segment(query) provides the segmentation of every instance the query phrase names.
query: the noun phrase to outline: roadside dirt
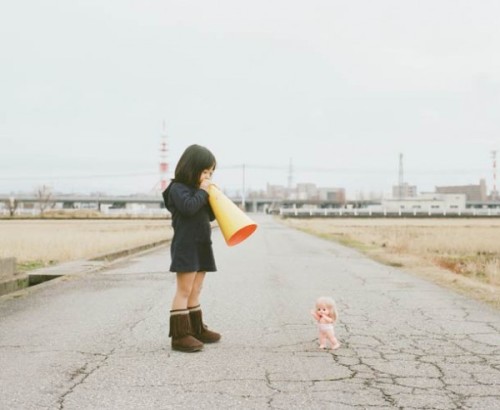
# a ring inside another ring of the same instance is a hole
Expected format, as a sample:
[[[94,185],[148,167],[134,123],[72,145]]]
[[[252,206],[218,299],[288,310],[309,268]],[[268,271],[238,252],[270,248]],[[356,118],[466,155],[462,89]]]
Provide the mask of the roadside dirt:
[[[476,279],[464,276],[436,265],[424,258],[417,255],[401,252],[395,253],[386,248],[360,242],[353,240],[339,240],[338,236],[329,235],[314,229],[312,224],[305,221],[302,223],[298,220],[277,219],[286,225],[326,239],[331,240],[356,249],[371,258],[381,263],[398,268],[406,272],[416,275],[439,285],[450,289],[463,295],[485,303],[497,309],[500,309],[500,286],[486,283]],[[322,221],[323,225],[327,221]]]

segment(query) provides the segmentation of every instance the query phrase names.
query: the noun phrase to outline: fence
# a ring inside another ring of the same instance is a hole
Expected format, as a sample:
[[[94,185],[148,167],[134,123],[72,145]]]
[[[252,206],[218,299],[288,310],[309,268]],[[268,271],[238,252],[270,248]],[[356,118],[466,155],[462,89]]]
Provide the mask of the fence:
[[[45,214],[48,218],[56,212],[58,217],[66,216],[71,219],[73,216],[86,211],[98,213],[104,217],[169,217],[171,213],[167,210],[158,208],[132,209],[119,208],[121,209],[108,209],[102,212],[90,209],[74,210],[70,209],[66,210],[51,210],[45,211]],[[31,209],[17,209],[13,215],[17,217],[37,217],[41,216],[40,209],[33,208]],[[10,212],[6,209],[0,209],[0,216],[5,217],[10,216]]]
[[[393,210],[373,210],[360,208],[356,209],[331,209],[333,208],[317,209],[285,208],[281,208],[279,212],[280,216],[285,217],[297,217],[301,218],[318,217],[327,217],[331,218],[336,217],[422,217],[420,218],[429,217],[500,217],[500,208],[480,209],[473,208],[462,210],[430,210],[426,211],[418,210],[401,210],[397,211]]]

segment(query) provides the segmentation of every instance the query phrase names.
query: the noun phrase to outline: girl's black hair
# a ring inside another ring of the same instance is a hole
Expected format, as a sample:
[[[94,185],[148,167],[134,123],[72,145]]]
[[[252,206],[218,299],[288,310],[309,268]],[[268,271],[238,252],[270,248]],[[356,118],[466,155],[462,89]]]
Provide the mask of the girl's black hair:
[[[186,148],[179,160],[175,169],[175,176],[173,181],[182,183],[194,187],[198,187],[199,185],[201,175],[204,170],[209,169],[213,167],[215,170],[216,162],[215,156],[206,148],[197,144],[193,144]]]

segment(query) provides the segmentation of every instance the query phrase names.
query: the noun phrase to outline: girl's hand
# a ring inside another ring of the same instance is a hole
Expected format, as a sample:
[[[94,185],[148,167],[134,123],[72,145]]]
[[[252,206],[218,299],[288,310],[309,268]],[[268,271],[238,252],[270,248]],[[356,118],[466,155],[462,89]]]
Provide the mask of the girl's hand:
[[[211,180],[214,170],[214,165],[210,168],[204,169],[200,175],[199,186],[199,187],[207,192],[211,184]]]
[[[212,186],[212,184],[211,180],[207,179],[203,179],[200,184],[200,189],[204,189],[207,193],[211,184]]]

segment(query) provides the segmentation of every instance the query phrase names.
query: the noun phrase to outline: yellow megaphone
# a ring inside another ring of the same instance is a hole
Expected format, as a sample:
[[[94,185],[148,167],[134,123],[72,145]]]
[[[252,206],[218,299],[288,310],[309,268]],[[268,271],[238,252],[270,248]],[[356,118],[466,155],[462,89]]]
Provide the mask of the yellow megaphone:
[[[253,221],[214,185],[210,185],[209,190],[209,202],[226,242],[228,246],[232,246],[241,242],[250,236],[257,229],[257,224]]]

